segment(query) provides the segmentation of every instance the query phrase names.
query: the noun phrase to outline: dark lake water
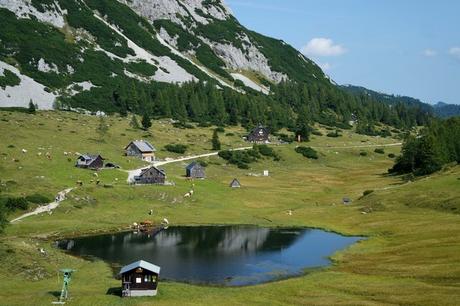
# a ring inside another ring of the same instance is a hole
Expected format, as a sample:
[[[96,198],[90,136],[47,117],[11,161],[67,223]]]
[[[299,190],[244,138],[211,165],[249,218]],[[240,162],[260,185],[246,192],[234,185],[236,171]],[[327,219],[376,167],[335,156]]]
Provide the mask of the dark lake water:
[[[170,280],[197,283],[236,286],[257,284],[291,276],[302,274],[305,269],[326,266],[330,264],[329,256],[363,238],[360,237],[346,237],[333,233],[315,229],[283,228],[266,228],[247,226],[205,226],[203,227],[171,227],[155,235],[129,232],[80,238],[60,242],[59,246],[77,256],[93,256],[113,264],[125,265],[138,260],[143,259],[161,267],[161,278]]]

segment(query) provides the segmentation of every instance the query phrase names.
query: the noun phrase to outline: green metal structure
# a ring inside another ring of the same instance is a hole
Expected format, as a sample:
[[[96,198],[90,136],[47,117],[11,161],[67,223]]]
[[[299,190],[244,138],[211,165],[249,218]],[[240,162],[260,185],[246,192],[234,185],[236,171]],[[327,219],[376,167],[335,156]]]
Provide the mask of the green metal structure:
[[[63,273],[63,286],[61,292],[60,298],[59,299],[59,303],[63,304],[68,299],[69,293],[69,285],[71,280],[72,274],[72,273],[76,271],[77,270],[69,269],[62,269],[59,271]]]

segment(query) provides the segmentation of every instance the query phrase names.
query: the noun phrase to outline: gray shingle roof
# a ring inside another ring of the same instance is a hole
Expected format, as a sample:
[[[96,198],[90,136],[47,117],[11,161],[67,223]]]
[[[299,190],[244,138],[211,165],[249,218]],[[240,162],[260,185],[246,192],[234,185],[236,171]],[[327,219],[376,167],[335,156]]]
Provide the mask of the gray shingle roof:
[[[187,170],[191,170],[196,166],[202,168],[202,166],[197,162],[195,161],[193,162],[186,167]]]
[[[83,158],[86,164],[90,164],[100,156],[101,155],[89,154],[83,154],[81,155],[80,155],[79,159]]]
[[[122,273],[128,272],[139,267],[145,269],[154,273],[159,274],[161,269],[160,267],[150,263],[143,260],[139,260],[139,261],[134,262],[121,268],[119,274],[124,274]]]
[[[135,140],[137,141],[132,141],[132,144],[136,146],[142,153],[151,152],[155,152],[156,150],[154,146],[147,141],[141,140]]]

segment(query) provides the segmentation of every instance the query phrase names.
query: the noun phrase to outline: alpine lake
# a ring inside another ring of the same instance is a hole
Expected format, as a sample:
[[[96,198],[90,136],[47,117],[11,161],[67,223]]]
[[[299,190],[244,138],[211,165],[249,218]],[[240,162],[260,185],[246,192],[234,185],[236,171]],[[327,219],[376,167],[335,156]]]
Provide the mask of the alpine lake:
[[[331,264],[329,256],[363,239],[363,237],[349,237],[317,229],[303,228],[269,228],[250,226],[201,226],[197,227],[182,226],[149,232],[124,232],[57,241],[57,246],[75,256],[100,259],[115,267],[119,267],[141,259],[152,263],[161,267],[160,279],[198,284],[225,286],[239,286],[254,285],[304,274],[311,269],[324,267]]]

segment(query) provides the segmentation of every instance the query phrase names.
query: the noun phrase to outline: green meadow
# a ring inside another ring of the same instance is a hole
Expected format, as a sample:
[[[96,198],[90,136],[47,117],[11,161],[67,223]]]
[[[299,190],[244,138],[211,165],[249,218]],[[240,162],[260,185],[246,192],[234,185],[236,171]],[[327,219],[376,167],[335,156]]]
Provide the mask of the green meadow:
[[[452,165],[431,176],[407,182],[403,177],[386,175],[394,161],[388,154],[399,154],[400,146],[384,146],[399,143],[399,139],[362,136],[344,129],[341,137],[312,136],[311,142],[302,145],[314,147],[320,157],[316,160],[308,159],[295,152],[296,144],[272,144],[282,160],[262,159],[244,171],[216,156],[205,158],[207,179],[191,182],[185,179],[185,167],[190,162],[180,162],[164,165],[168,181],[175,182],[174,186],[131,186],[126,183],[127,172],[145,165],[142,161],[123,156],[124,148],[131,140],[142,139],[150,141],[157,149],[157,156],[162,159],[212,152],[211,136],[215,127],[175,128],[169,120],[156,120],[148,132],[129,127],[130,118],[107,117],[108,133],[102,137],[96,131],[99,121],[97,117],[65,112],[39,112],[35,115],[14,112],[0,111],[0,197],[21,197],[34,194],[41,194],[51,198],[65,188],[76,187],[53,213],[33,216],[8,226],[0,238],[0,305],[49,305],[62,286],[57,271],[65,267],[77,269],[71,284],[71,305],[259,305],[329,305],[334,304],[357,305],[457,305],[460,297],[460,166]],[[154,298],[125,299],[108,294],[108,289],[121,286],[110,265],[102,261],[76,258],[54,247],[54,241],[59,238],[128,229],[132,223],[147,220],[159,223],[166,217],[173,225],[246,224],[275,227],[280,226],[316,227],[348,235],[362,235],[368,238],[333,255],[331,266],[306,272],[303,276],[261,285],[238,288],[210,287],[163,281],[159,285],[159,295]],[[98,171],[99,185],[95,183],[94,171],[74,168],[76,153],[100,153],[108,161],[121,165],[121,169]],[[249,146],[242,139],[246,132],[242,127],[227,127],[219,136],[223,149]],[[168,152],[163,147],[168,144],[186,144],[187,152],[181,155]],[[228,185],[233,178],[238,178],[242,185],[241,189],[231,189]],[[193,187],[195,192],[191,199],[182,197]],[[344,196],[352,199],[351,205],[342,205]],[[9,219],[20,216],[25,211],[15,211]],[[384,148],[384,154],[373,152],[377,148]],[[316,126],[326,136],[326,127]],[[271,174],[267,177],[261,176],[265,169]],[[76,181],[82,181],[84,186],[77,186]],[[46,251],[45,255],[39,252],[40,247]]]

